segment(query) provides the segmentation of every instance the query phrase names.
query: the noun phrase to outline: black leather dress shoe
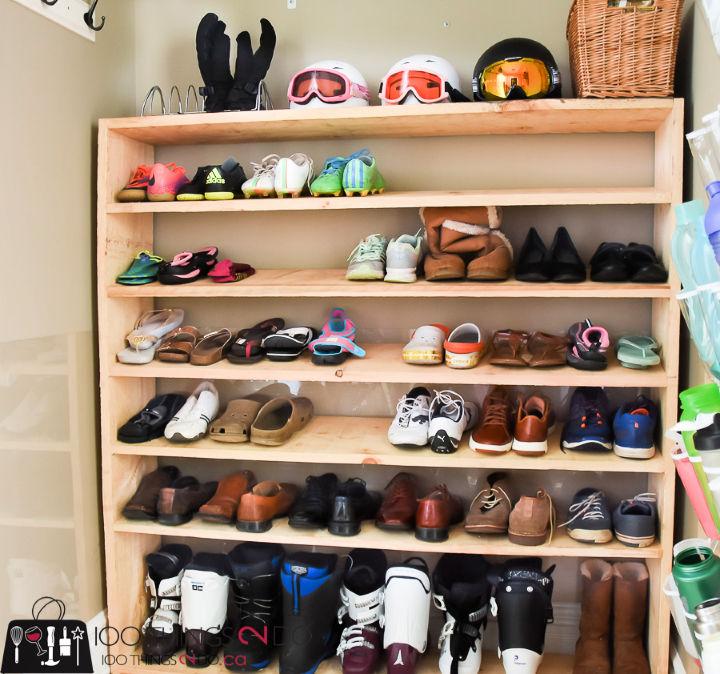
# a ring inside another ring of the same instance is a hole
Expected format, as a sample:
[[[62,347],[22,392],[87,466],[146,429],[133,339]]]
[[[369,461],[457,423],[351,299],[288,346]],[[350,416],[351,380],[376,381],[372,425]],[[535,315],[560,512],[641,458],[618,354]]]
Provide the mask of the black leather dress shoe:
[[[525,282],[549,282],[551,278],[548,267],[548,252],[544,243],[534,227],[529,230],[518,257],[515,275],[518,280]]]
[[[585,281],[587,276],[586,268],[566,228],[559,227],[556,233],[548,254],[548,272],[553,281],[563,283],[577,283]]]
[[[290,527],[312,529],[323,528],[327,526],[333,502],[338,485],[338,480],[336,475],[332,473],[327,473],[321,476],[309,476],[306,480],[306,485],[300,497],[296,502],[290,514],[289,523]]]

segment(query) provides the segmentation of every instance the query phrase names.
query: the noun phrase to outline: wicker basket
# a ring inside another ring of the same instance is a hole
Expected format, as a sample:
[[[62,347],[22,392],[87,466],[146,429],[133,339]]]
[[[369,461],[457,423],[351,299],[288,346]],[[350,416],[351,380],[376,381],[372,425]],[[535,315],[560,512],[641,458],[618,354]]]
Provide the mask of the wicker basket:
[[[567,31],[573,87],[578,97],[615,98],[650,97],[668,97],[674,94],[675,65],[682,13],[683,0],[574,0],[568,20]]]

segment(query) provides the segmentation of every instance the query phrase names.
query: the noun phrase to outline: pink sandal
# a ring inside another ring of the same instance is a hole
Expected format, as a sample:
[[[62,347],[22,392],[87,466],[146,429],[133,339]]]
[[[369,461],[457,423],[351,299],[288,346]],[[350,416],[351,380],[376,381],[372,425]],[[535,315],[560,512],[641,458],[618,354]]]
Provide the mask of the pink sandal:
[[[220,283],[228,283],[242,280],[256,273],[256,270],[251,266],[244,263],[236,263],[229,259],[224,259],[216,264],[213,269],[209,272],[208,276],[215,282]]]

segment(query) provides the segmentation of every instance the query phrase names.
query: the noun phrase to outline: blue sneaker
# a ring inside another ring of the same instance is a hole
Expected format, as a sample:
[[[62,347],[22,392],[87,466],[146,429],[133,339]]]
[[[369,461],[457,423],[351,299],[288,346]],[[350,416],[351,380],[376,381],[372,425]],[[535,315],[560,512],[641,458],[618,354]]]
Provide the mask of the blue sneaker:
[[[614,435],[614,453],[621,457],[633,459],[651,459],[655,453],[654,435],[658,419],[658,408],[651,400],[640,394],[634,401],[626,402],[616,413],[613,425]]]
[[[581,387],[576,389],[571,398],[569,417],[562,431],[562,448],[583,451],[611,451],[613,447],[612,427],[610,423],[609,402],[607,396],[602,388],[596,387]]]

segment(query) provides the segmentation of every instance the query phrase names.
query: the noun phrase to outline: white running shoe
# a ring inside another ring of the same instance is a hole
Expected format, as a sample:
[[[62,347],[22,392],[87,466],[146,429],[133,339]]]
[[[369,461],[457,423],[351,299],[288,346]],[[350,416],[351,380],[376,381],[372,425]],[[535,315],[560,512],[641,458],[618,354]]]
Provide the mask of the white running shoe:
[[[435,396],[431,402],[429,415],[430,419],[428,432],[431,449],[438,453],[454,453],[458,448],[464,432],[473,428],[479,417],[478,407],[475,403],[464,401],[463,397],[451,390],[435,391]]]
[[[449,329],[441,324],[431,324],[418,327],[414,332],[410,340],[403,348],[402,355],[404,362],[412,364],[425,365],[441,364],[444,359],[444,342],[449,333]]]
[[[260,197],[270,197],[275,195],[275,173],[280,157],[274,153],[263,158],[260,163],[251,163],[254,172],[253,176],[244,182],[241,188],[245,198]]]
[[[429,407],[431,398],[430,391],[424,387],[415,387],[402,397],[397,404],[397,413],[388,430],[388,440],[394,445],[402,447],[424,447],[428,442]]]
[[[388,282],[410,283],[417,281],[417,269],[424,255],[425,245],[425,240],[421,229],[414,235],[404,234],[395,239],[391,239],[386,252],[386,273],[384,280]]]
[[[279,159],[274,174],[274,185],[275,191],[278,197],[282,198],[286,196],[296,197],[300,196],[313,179],[313,164],[312,159],[303,153],[295,153],[288,157]]]
[[[217,388],[210,382],[202,382],[188,398],[185,403],[167,425],[164,431],[165,437],[172,442],[190,442],[206,436],[209,425],[217,416],[219,409],[219,398]]]

